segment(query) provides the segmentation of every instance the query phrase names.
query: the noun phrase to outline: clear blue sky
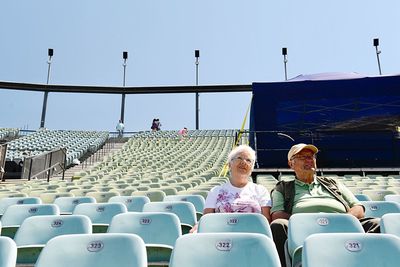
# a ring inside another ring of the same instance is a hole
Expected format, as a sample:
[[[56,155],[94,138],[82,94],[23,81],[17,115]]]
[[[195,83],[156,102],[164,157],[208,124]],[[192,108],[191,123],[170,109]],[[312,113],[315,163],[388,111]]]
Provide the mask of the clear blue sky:
[[[380,42],[382,70],[384,74],[400,73],[400,36],[397,31],[400,24],[400,0],[381,1],[361,0],[318,1],[212,0],[195,1],[191,0],[67,0],[1,0],[0,5],[0,80],[33,83],[46,83],[47,67],[47,48],[54,48],[50,84],[121,86],[123,77],[122,51],[129,51],[126,86],[179,85],[195,85],[194,49],[200,49],[199,81],[201,85],[230,84],[250,84],[256,81],[283,81],[284,75],[281,48],[288,47],[288,76],[292,77],[302,74],[329,72],[356,72],[368,75],[379,74],[372,39],[379,37]],[[46,127],[52,129],[114,130],[120,114],[121,95],[65,94],[49,93]],[[195,128],[194,94],[170,95],[127,95],[125,115],[126,131],[149,130],[152,118],[160,118],[164,129],[178,129],[185,126],[191,129]],[[200,129],[239,128],[250,101],[251,93],[234,93],[230,94],[200,94]],[[39,127],[43,97],[43,93],[8,90],[0,89],[0,127],[14,127],[35,129]]]

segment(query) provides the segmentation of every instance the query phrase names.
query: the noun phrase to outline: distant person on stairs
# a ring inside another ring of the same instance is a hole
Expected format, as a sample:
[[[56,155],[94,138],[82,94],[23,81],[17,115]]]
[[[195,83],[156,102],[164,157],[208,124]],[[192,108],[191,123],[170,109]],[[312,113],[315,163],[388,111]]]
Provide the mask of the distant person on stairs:
[[[124,125],[121,119],[120,119],[117,125],[116,124],[116,129],[118,133],[118,138],[119,138],[123,137],[124,127]]]

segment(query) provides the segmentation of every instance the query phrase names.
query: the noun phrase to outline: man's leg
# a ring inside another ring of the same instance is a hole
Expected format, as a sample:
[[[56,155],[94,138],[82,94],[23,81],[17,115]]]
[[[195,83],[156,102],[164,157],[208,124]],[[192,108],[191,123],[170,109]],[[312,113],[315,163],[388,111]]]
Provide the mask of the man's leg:
[[[380,218],[363,218],[359,220],[366,233],[380,233]]]
[[[273,237],[274,242],[280,258],[281,266],[284,267],[286,266],[285,257],[284,246],[287,239],[288,224],[288,220],[286,219],[276,219],[270,225]]]

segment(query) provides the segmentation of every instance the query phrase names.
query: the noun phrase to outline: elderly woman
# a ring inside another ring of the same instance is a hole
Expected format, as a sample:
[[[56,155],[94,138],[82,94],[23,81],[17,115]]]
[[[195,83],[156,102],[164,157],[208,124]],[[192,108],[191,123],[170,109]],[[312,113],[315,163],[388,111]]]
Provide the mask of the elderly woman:
[[[271,219],[270,214],[271,201],[270,194],[264,186],[253,183],[249,178],[253,170],[255,162],[255,152],[250,146],[244,145],[240,145],[231,151],[228,157],[230,176],[229,181],[219,186],[217,186],[211,189],[207,197],[203,214],[218,212],[237,212],[260,213],[264,215],[270,223]]]

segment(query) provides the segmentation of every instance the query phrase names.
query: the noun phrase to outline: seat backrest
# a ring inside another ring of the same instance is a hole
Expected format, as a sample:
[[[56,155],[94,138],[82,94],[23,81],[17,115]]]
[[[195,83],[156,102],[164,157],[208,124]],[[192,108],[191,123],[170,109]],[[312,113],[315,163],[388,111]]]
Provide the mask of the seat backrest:
[[[355,194],[355,197],[360,201],[370,201],[372,200],[368,195],[364,194]]]
[[[108,202],[109,199],[114,196],[118,196],[120,194],[116,192],[99,192],[95,191],[97,192],[89,192],[85,195],[88,196],[90,196],[95,198],[97,203],[104,203]]]
[[[386,195],[393,194],[397,193],[395,192],[390,190],[376,189],[370,189],[366,190],[363,190],[362,193],[370,197],[370,200],[375,201],[383,201],[385,196]]]
[[[44,245],[52,238],[56,236],[70,234],[86,234],[92,233],[92,226],[90,220],[87,216],[79,215],[50,215],[48,216],[36,216],[27,218],[21,225],[16,233],[14,239],[17,245],[17,246],[36,245]]]
[[[111,266],[126,267],[130,267],[134,266],[141,267],[147,267],[146,250],[144,242],[139,236],[132,234],[114,234],[109,233],[105,234],[88,234],[66,235],[58,236],[50,240],[43,249],[34,267],[51,267],[55,266],[60,267],[107,267]]]
[[[60,214],[58,206],[54,204],[25,204],[23,205],[13,205],[9,206],[3,215],[1,219],[3,227],[8,226],[12,226],[21,225],[23,221],[27,218],[32,216],[47,215],[58,215]]]
[[[196,212],[202,213],[204,209],[205,201],[204,197],[200,195],[193,195],[188,194],[184,195],[167,195],[164,199],[164,201],[187,201],[191,203],[195,206]]]
[[[78,204],[87,203],[96,203],[96,199],[92,197],[88,196],[80,196],[76,197],[59,197],[54,200],[54,204],[56,204],[60,209],[60,213],[63,214],[71,214],[75,208]]]
[[[312,234],[319,233],[356,233],[364,233],[361,223],[353,216],[349,214],[329,213],[304,213],[300,214],[294,214],[289,218],[288,235],[288,251],[291,257],[296,249],[302,246],[305,239]]]
[[[198,267],[211,266],[215,267],[236,266],[258,267],[261,266],[280,267],[279,257],[277,253],[275,245],[271,239],[264,235],[253,233],[203,233],[201,234],[189,234],[181,236],[177,241],[170,260],[169,267],[181,267],[185,266]]]
[[[83,203],[77,205],[74,210],[72,214],[84,215],[88,216],[93,224],[109,224],[114,216],[118,214],[127,212],[127,209],[125,205],[121,203]]]
[[[189,202],[183,201],[172,201],[170,202],[150,202],[145,204],[143,208],[143,212],[170,212],[176,214],[180,220],[181,224],[186,224],[191,226],[195,225],[197,221],[195,208],[193,204]]]
[[[318,267],[322,266],[327,267],[345,266],[374,267],[378,266],[393,267],[399,266],[400,244],[400,238],[393,235],[383,234],[348,233],[326,233],[322,234],[316,234],[312,235],[305,240],[302,253],[302,259],[303,267]]]
[[[365,208],[365,217],[372,217],[379,218],[383,216],[384,214],[389,213],[399,213],[400,211],[400,203],[388,201],[361,201],[362,204]]]
[[[198,233],[236,232],[260,233],[272,238],[272,235],[268,220],[262,214],[256,213],[210,213],[202,216],[198,224]]]
[[[41,198],[43,203],[54,203],[54,202],[57,198],[64,197],[73,197],[74,195],[74,194],[67,192],[59,192],[55,193],[44,193],[40,194],[40,198]]]
[[[389,195],[385,195],[384,198],[385,201],[391,201],[395,202],[400,203],[400,194],[387,194]]]
[[[397,236],[400,237],[400,213],[388,213],[383,215],[380,221],[380,229],[381,233],[383,233],[392,234]]]
[[[0,199],[0,214],[4,214],[5,211],[9,206],[19,204],[17,205],[28,204],[41,204],[42,202],[40,198],[38,197],[13,197],[9,198],[4,198]]]
[[[17,252],[17,247],[15,243],[11,238],[3,236],[0,236],[0,266],[3,267],[14,267],[16,266]]]
[[[108,202],[113,203],[117,202],[118,203],[123,203],[127,208],[128,212],[142,212],[144,204],[149,203],[150,199],[146,196],[115,196],[110,198]]]
[[[166,196],[165,192],[164,192],[160,190],[153,189],[149,189],[149,190],[142,191],[138,191],[132,192],[131,196],[147,196],[150,200],[151,201],[155,202],[158,201],[163,201],[164,197]]]
[[[182,235],[180,223],[178,216],[172,213],[160,212],[129,212],[114,216],[109,226],[108,231],[110,233],[130,233],[139,235],[143,239],[146,244],[161,244],[168,245],[173,247],[177,238]]]

